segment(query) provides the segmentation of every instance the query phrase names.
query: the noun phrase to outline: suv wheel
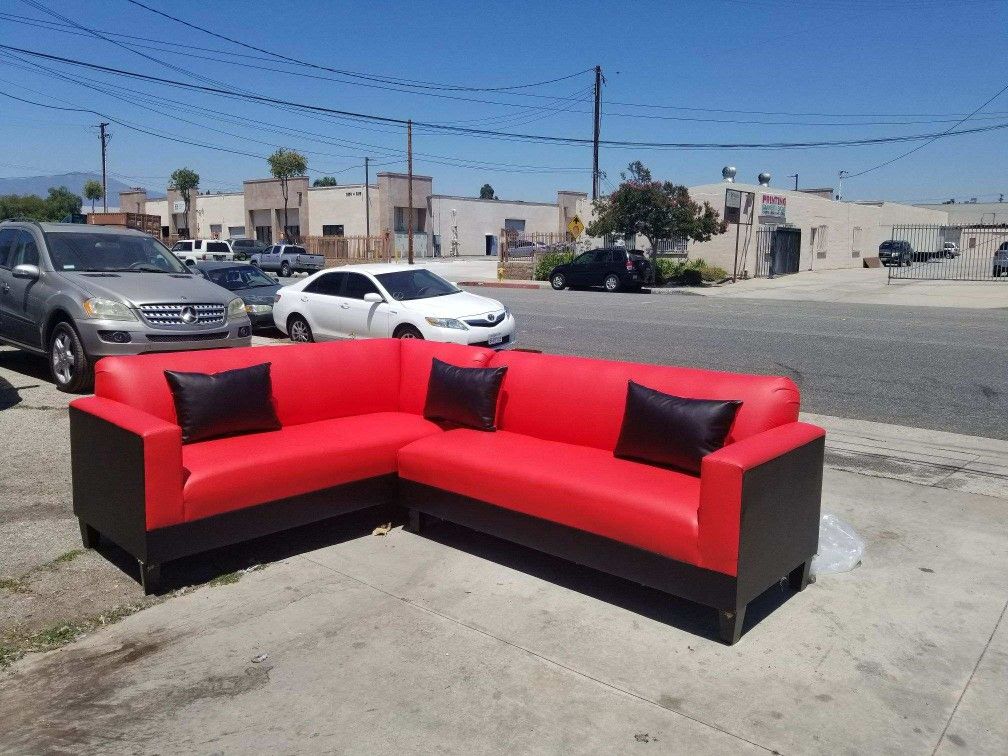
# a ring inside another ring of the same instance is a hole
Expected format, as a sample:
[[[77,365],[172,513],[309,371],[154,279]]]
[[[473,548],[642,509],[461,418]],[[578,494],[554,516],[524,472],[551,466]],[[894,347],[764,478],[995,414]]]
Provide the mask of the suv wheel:
[[[604,281],[604,287],[607,292],[616,292],[620,289],[621,283],[620,278],[615,274],[609,274]]]
[[[280,273],[282,277],[289,277],[292,271],[290,265],[286,262],[281,264]]]
[[[299,343],[310,343],[314,341],[313,333],[309,324],[301,315],[292,315],[288,322],[288,333],[292,342]]]
[[[551,285],[554,290],[563,290],[567,284],[564,275],[560,273],[557,273],[552,276],[550,281]]]
[[[51,373],[58,389],[70,393],[84,393],[90,390],[93,380],[93,368],[90,359],[84,350],[78,334],[72,326],[66,322],[60,322],[55,326],[50,337],[48,354]]]

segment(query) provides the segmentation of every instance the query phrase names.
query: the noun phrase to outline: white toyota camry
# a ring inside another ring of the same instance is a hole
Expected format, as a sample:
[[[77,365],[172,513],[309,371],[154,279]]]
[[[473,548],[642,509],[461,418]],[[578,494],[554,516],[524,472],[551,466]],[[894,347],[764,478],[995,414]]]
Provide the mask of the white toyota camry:
[[[366,264],[324,270],[283,288],[276,294],[273,315],[275,325],[297,343],[347,338],[415,338],[491,347],[497,349],[507,347],[514,342],[515,321],[509,310],[498,301],[464,291],[425,268],[390,264]]]

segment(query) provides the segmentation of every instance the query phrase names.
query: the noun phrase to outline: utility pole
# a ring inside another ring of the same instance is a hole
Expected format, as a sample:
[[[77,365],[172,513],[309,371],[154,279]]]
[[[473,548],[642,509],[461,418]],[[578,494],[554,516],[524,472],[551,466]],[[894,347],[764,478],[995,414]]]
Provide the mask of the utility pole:
[[[414,242],[413,238],[414,226],[413,193],[413,164],[412,141],[412,122],[411,119],[407,121],[407,141],[408,163],[408,265],[414,265]]]
[[[365,194],[366,216],[366,236],[370,236],[370,216],[369,193],[369,158],[365,156]]]
[[[101,148],[102,172],[103,208],[103,212],[108,213],[107,202],[107,187],[106,164],[106,156],[108,135],[106,129],[110,124],[102,121],[99,125],[100,130]]]
[[[592,199],[597,201],[598,197],[600,185],[599,162],[599,148],[601,105],[601,89],[602,79],[601,66],[596,65],[595,70],[594,103],[593,155],[593,176]]]

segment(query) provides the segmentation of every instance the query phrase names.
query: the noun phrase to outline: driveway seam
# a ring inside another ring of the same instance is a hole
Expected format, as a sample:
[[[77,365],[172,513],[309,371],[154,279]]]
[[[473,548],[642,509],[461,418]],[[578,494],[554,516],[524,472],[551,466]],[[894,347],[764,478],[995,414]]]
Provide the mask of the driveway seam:
[[[963,689],[959,696],[932,752],[932,756],[936,754],[943,741],[950,726],[967,691],[972,683],[978,669],[990,646],[997,631],[1001,624],[1008,609],[1008,599],[1005,604],[980,655],[979,656]]]
[[[773,754],[778,754],[778,751],[715,725],[673,709],[668,708],[645,696],[620,687],[562,663],[521,645],[498,636],[492,633],[432,608],[418,603],[407,597],[398,595],[333,567],[316,561],[308,557],[303,557],[308,561],[367,587],[375,591],[405,603],[424,612],[448,621],[527,654],[546,663],[616,692],[635,699],[676,715],[725,735]]]

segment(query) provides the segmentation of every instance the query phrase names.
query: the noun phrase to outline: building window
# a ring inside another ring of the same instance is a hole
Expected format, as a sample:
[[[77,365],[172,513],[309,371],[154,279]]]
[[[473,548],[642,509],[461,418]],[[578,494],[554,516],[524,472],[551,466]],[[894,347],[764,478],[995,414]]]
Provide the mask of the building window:
[[[267,244],[272,244],[272,231],[269,225],[255,226],[255,237],[257,241]]]
[[[513,231],[520,234],[525,232],[526,221],[523,219],[505,219],[504,224],[504,228],[508,231]]]
[[[408,233],[408,209],[405,207],[394,207],[394,221],[395,233]],[[423,208],[414,208],[414,233],[425,233],[426,210]]]
[[[322,235],[327,236],[344,237],[344,226],[341,224],[329,224],[327,225],[323,225],[322,230]]]

